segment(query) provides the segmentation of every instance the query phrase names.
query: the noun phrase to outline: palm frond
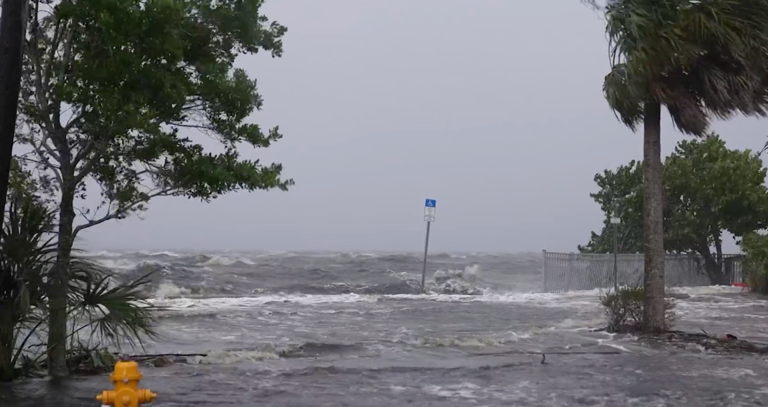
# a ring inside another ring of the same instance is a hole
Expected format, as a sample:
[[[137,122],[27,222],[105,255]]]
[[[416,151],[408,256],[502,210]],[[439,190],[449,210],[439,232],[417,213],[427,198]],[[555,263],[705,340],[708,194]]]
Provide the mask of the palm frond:
[[[148,300],[145,289],[150,282],[151,273],[125,284],[115,284],[114,277],[111,272],[98,265],[83,259],[75,259],[71,265],[70,305],[73,316],[84,321],[78,331],[84,329],[90,330],[90,337],[102,342],[107,342],[119,348],[125,342],[134,347],[138,345],[143,347],[143,337],[155,337],[153,306]]]
[[[10,352],[0,352],[4,357],[0,362],[0,374],[5,378],[13,374],[19,364],[32,368],[45,353],[45,343],[49,286],[48,281],[52,271],[57,265],[57,255],[55,223],[55,212],[48,208],[32,194],[10,189],[5,221],[0,229],[0,308],[3,314],[0,324],[0,345]],[[155,336],[153,308],[147,300],[144,288],[149,282],[149,275],[125,284],[115,281],[113,272],[97,264],[73,255],[67,269],[69,275],[68,296],[68,314],[71,327],[70,338],[79,339],[81,333],[86,332],[89,338],[98,340],[100,348],[107,344],[119,347],[126,342],[132,346],[143,345],[143,338]],[[27,185],[22,177],[11,180],[18,185]],[[32,338],[41,343],[28,345]]]
[[[643,119],[643,97],[638,93],[642,92],[636,88],[637,84],[633,82],[629,76],[625,64],[617,64],[605,78],[603,88],[604,95],[607,101],[619,120],[634,131],[636,130],[637,126]]]
[[[667,106],[676,127],[688,134],[704,136],[708,130],[710,117],[729,118],[735,113],[763,117],[768,115],[768,19],[768,2],[755,0],[738,1],[734,0],[615,0],[606,7],[606,31],[609,41],[612,66],[621,65],[629,78],[641,84],[633,96],[639,101],[652,99]],[[612,107],[618,104],[609,100]],[[633,105],[625,100],[624,105]]]

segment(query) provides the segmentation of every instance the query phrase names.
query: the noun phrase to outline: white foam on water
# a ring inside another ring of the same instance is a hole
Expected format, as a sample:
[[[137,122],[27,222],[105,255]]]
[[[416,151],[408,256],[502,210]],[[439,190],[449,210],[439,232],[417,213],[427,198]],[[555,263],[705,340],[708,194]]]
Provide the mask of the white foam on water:
[[[723,378],[728,379],[732,378],[749,377],[753,377],[758,375],[752,370],[744,368],[720,368],[707,372],[707,373],[714,376]]]
[[[147,255],[152,256],[159,256],[178,257],[182,257],[182,254],[174,253],[176,252],[165,251],[161,251],[159,252],[150,253]]]
[[[155,298],[151,300],[153,304],[173,313],[204,315],[236,310],[246,310],[268,304],[291,304],[307,306],[325,304],[375,303],[381,301],[423,301],[446,302],[514,304],[550,308],[567,308],[584,311],[587,315],[586,320],[577,319],[566,320],[556,324],[555,329],[577,331],[601,324],[596,312],[600,311],[599,298],[602,290],[595,290],[558,293],[489,293],[481,295],[433,294],[403,294],[381,295],[341,294],[326,295],[288,294],[262,295],[247,297],[187,298],[189,291],[166,282],[159,287]],[[726,316],[738,313],[742,316],[744,307],[767,306],[756,300],[737,296],[724,298],[719,302],[690,302],[685,299],[678,300],[676,311],[687,319],[710,317],[716,312]],[[739,287],[714,287],[694,287],[678,288],[674,292],[696,296],[706,296],[740,292]]]
[[[601,345],[613,348],[620,350],[624,352],[631,353],[631,351],[625,347],[616,343],[611,339],[597,339],[598,345]]]
[[[95,260],[96,262],[109,269],[113,271],[118,272],[136,268],[145,266],[149,267],[156,266],[161,267],[167,265],[161,262],[153,261],[142,260],[144,261],[138,261],[121,258],[115,260],[100,258]]]
[[[702,295],[725,294],[731,294],[744,292],[743,288],[739,287],[718,285],[712,286],[684,287],[676,287],[672,289],[672,291],[691,295]]]
[[[475,394],[481,387],[471,383],[466,382],[461,384],[440,386],[435,385],[429,386],[423,388],[424,392],[426,393],[443,397],[454,398],[476,399],[480,397]]]
[[[257,362],[267,360],[272,360],[279,359],[278,353],[267,350],[237,351],[230,350],[226,351],[216,351],[207,353],[206,356],[197,356],[187,359],[188,363],[205,365],[210,364],[231,364],[243,362]]]
[[[87,251],[85,252],[78,253],[79,256],[84,257],[120,257],[125,255],[125,253],[115,252],[104,251],[90,252]]]
[[[250,259],[246,257],[238,257],[218,256],[214,256],[202,265],[211,266],[215,265],[224,266],[228,266],[237,263],[243,263],[249,265],[254,265],[255,263]]]
[[[303,305],[310,305],[328,303],[350,303],[367,301],[372,303],[378,300],[373,296],[363,296],[355,294],[345,294],[343,295],[268,295],[252,297],[216,298],[199,298],[155,299],[150,301],[155,305],[160,306],[167,310],[177,310],[181,311],[191,309],[229,310],[243,308],[250,308],[270,303],[289,303]]]
[[[191,292],[189,289],[177,286],[171,282],[167,281],[163,281],[158,287],[155,293],[155,298],[160,300],[167,299],[178,298],[182,298],[189,295]]]
[[[437,270],[434,274],[434,279],[439,282],[441,280],[445,280],[453,278],[457,278],[469,282],[475,281],[480,274],[481,270],[480,265],[476,264],[468,266],[462,269]]]
[[[475,348],[500,347],[504,345],[498,340],[488,336],[447,336],[445,337],[423,337],[405,341],[408,344],[420,347],[464,347]]]

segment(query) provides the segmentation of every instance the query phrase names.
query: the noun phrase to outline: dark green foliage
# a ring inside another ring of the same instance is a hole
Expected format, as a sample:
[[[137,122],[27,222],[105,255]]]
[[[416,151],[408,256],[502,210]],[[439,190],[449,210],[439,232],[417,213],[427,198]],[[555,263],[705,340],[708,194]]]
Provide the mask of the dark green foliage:
[[[768,295],[768,236],[752,232],[745,235],[742,240],[741,245],[742,249],[745,254],[744,270],[747,274],[746,282],[752,290]]]
[[[748,115],[764,116],[766,112],[766,72],[768,68],[768,53],[764,52],[768,39],[768,2],[757,0],[746,1],[630,0],[610,1],[606,7],[607,32],[611,46],[612,71],[606,76],[604,87],[606,98],[623,123],[633,129],[643,121],[644,105],[649,100],[666,106],[676,127],[688,134],[703,136],[707,133],[711,117],[727,118],[738,112]]]
[[[46,208],[39,196],[39,186],[29,175],[15,167],[11,174],[8,207],[0,241],[0,345],[0,380],[10,380],[18,376],[36,374],[40,366],[38,360],[46,353],[35,343],[45,339],[47,328],[47,307],[50,275],[56,264],[54,213]],[[141,290],[149,282],[146,277],[124,284],[114,284],[111,272],[97,265],[75,257],[71,262],[67,307],[69,340],[82,346],[98,347],[102,346],[141,345],[142,338],[154,336],[152,307]]]
[[[643,253],[642,224],[642,209],[643,201],[641,164],[633,160],[629,164],[619,167],[616,171],[606,170],[601,174],[596,174],[594,180],[600,189],[595,193],[589,195],[599,204],[605,215],[602,232],[598,235],[594,231],[590,240],[585,246],[578,246],[578,250],[583,253],[612,253],[614,249],[613,231],[615,227],[610,222],[611,216],[617,216],[622,221],[618,228],[618,253]]]
[[[241,158],[242,147],[265,148],[282,137],[277,127],[266,130],[248,120],[263,105],[254,80],[233,64],[239,55],[268,51],[274,58],[282,55],[282,38],[287,29],[261,14],[262,0],[153,0],[65,1],[56,4],[50,13],[36,4],[31,14],[30,35],[26,50],[26,72],[22,95],[22,116],[26,132],[18,140],[30,146],[33,153],[20,158],[26,165],[35,167],[42,183],[58,193],[58,221],[57,262],[49,290],[49,337],[50,373],[56,376],[66,375],[65,357],[66,303],[72,248],[79,231],[113,219],[121,219],[146,209],[150,199],[161,196],[180,196],[208,201],[228,192],[277,189],[286,190],[294,181],[281,178],[282,166]],[[88,194],[93,195],[92,185],[98,185],[101,202],[95,207],[79,207]],[[213,141],[213,148],[204,148],[203,140]]]
[[[103,201],[98,215],[90,207],[83,210],[86,222],[76,227],[74,233],[108,219],[125,217],[133,211],[145,209],[145,202],[155,196],[178,195],[207,200],[234,190],[286,189],[293,181],[279,179],[283,167],[278,164],[263,166],[257,161],[241,159],[238,150],[243,145],[264,148],[281,138],[277,127],[264,132],[258,125],[245,122],[263,104],[255,83],[243,70],[234,67],[235,59],[239,54],[266,51],[275,56],[282,55],[282,39],[287,29],[260,14],[262,0],[212,2],[203,0],[172,1],[166,0],[119,0],[107,2],[62,2],[51,15],[41,17],[39,24],[33,24],[28,57],[29,72],[25,88],[24,116],[31,131],[20,139],[34,148],[38,156],[35,160],[55,181],[57,189],[73,189],[80,196],[85,194],[85,181],[92,179],[100,185]],[[200,142],[200,135],[218,141],[221,147],[219,152],[207,152]]]
[[[703,256],[710,279],[714,283],[724,283],[722,247],[724,232],[728,232],[739,238],[748,233],[768,226],[768,191],[765,184],[766,171],[760,158],[751,151],[730,150],[717,135],[712,134],[705,139],[682,141],[665,161],[664,170],[664,214],[665,234],[664,246],[668,252],[687,253],[697,253]],[[606,170],[594,178],[601,190],[591,195],[605,213],[607,226],[610,208],[618,207],[621,220],[620,231],[623,252],[631,251],[642,252],[642,174],[641,165],[633,161],[615,171]],[[612,236],[605,226],[601,235],[594,234],[588,245],[578,247],[581,252],[612,252]]]

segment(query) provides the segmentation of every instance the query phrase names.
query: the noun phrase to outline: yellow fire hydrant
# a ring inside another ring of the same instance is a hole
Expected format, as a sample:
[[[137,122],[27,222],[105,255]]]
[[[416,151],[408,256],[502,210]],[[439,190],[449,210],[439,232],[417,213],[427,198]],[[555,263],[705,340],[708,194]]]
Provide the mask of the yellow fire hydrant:
[[[96,396],[96,399],[101,401],[103,405],[107,405],[117,407],[137,407],[142,404],[151,403],[156,399],[156,394],[147,389],[139,389],[138,385],[143,376],[139,371],[137,363],[132,361],[125,362],[121,361],[116,363],[114,370],[109,379],[113,382],[114,390],[105,390],[101,394]]]

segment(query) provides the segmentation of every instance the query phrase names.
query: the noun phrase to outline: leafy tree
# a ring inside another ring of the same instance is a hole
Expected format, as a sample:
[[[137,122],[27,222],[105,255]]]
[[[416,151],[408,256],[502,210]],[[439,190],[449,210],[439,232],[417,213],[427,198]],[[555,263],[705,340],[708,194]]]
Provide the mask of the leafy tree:
[[[703,257],[707,274],[712,284],[729,284],[728,277],[725,273],[722,245],[724,232],[728,232],[739,239],[751,232],[768,227],[768,191],[765,184],[766,171],[759,156],[748,150],[730,150],[715,133],[699,141],[681,141],[665,162],[663,175],[664,185],[664,244],[667,252],[696,253]],[[638,251],[642,250],[642,214],[644,202],[642,195],[642,166],[633,161],[615,171],[607,170],[594,178],[601,190],[591,195],[599,204],[608,218],[612,202],[621,201],[619,216],[622,221],[622,229],[628,231],[628,247]],[[607,252],[604,246],[609,237],[604,229],[602,236],[595,234],[584,250],[596,252]]]
[[[598,203],[605,214],[602,231],[599,235],[593,231],[590,241],[584,246],[578,246],[578,250],[583,253],[612,253],[614,249],[613,232],[618,228],[618,252],[623,253],[643,253],[642,216],[642,203],[643,197],[641,164],[633,160],[629,164],[619,167],[616,171],[606,170],[601,174],[596,174],[594,180],[600,189],[595,193],[589,195]],[[620,226],[616,227],[610,223],[611,216],[617,216],[621,221]]]
[[[678,252],[691,251],[698,253],[704,258],[707,273],[712,283],[729,284],[728,276],[723,273],[723,232],[727,231],[737,238],[768,226],[768,191],[765,184],[766,172],[760,157],[749,150],[730,150],[720,138],[713,134],[701,142],[685,141],[679,143],[674,152],[666,161],[664,177],[667,192],[668,206],[667,246],[669,250]]]
[[[745,260],[744,264],[747,275],[747,283],[752,290],[765,294],[768,293],[768,236],[754,232],[745,235],[741,242],[741,247],[745,255]]]
[[[644,191],[645,304],[644,325],[650,332],[664,328],[664,260],[662,182],[662,168],[660,142],[661,105],[666,106],[675,126],[684,133],[699,136],[706,134],[711,116],[726,118],[738,111],[747,115],[766,115],[765,73],[768,69],[768,54],[763,51],[768,43],[768,1],[704,1],[672,0],[660,2],[653,0],[614,0],[606,3],[605,12],[610,49],[611,71],[605,78],[603,89],[607,101],[622,122],[633,130],[643,122],[644,143],[643,166]]]
[[[39,2],[34,8],[27,50],[29,71],[23,89],[23,115],[28,133],[19,139],[34,151],[23,158],[28,165],[35,165],[42,182],[54,189],[59,197],[57,263],[50,288],[48,354],[51,375],[66,376],[66,304],[73,241],[82,230],[112,219],[121,219],[146,209],[147,202],[158,196],[182,196],[206,201],[235,190],[287,189],[293,181],[281,179],[282,165],[242,159],[238,150],[243,145],[264,149],[282,137],[277,127],[264,132],[258,125],[245,122],[263,104],[255,82],[233,64],[238,55],[266,51],[279,58],[286,28],[260,14],[263,0],[118,0],[95,2],[65,0],[49,10],[42,10]],[[102,200],[98,207],[78,207],[97,184]],[[219,143],[211,152],[193,138],[205,135]]]

